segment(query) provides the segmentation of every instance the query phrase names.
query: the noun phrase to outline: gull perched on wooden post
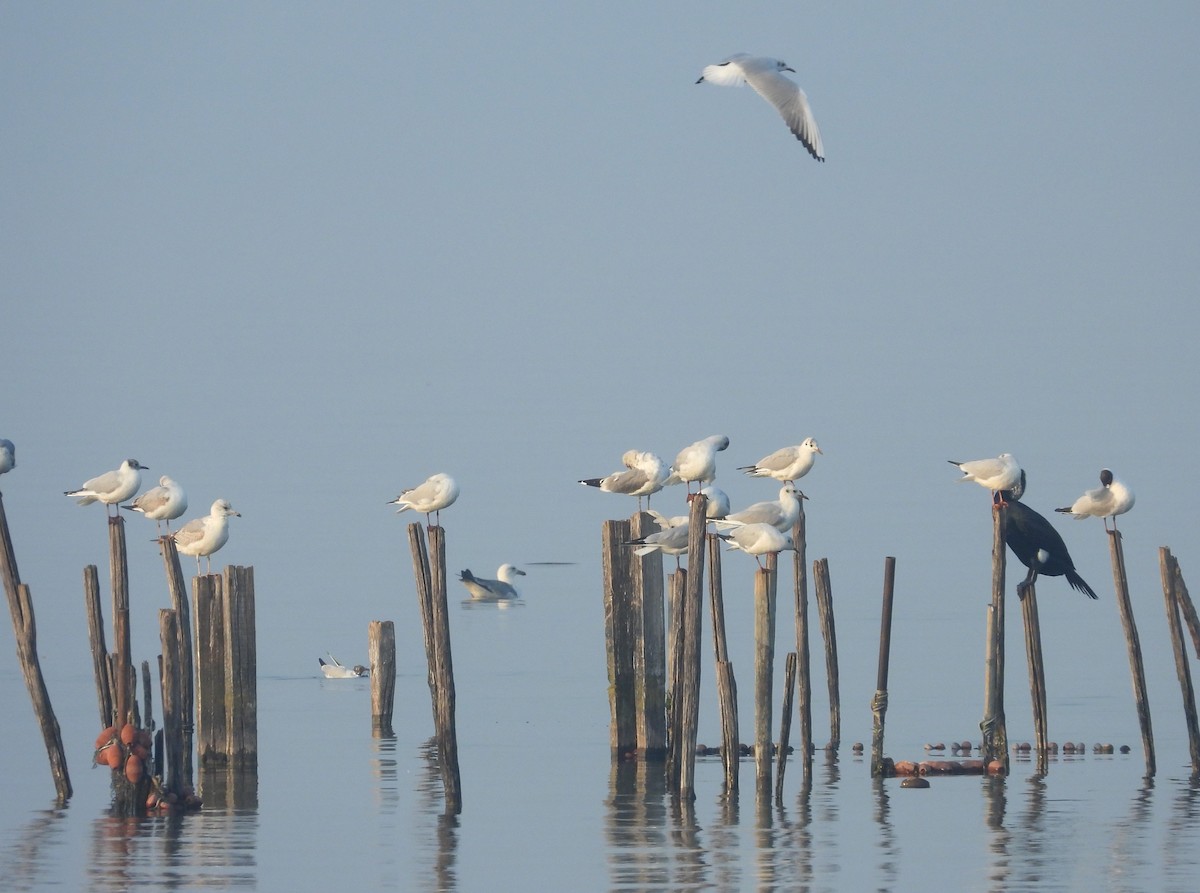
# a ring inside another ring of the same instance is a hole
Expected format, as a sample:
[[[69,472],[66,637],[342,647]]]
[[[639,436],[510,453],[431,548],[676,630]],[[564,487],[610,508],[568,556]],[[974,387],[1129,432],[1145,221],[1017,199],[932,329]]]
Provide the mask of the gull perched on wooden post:
[[[159,485],[146,491],[135,498],[131,504],[120,506],[124,509],[142,513],[145,517],[156,521],[156,528],[161,534],[162,522],[166,523],[168,534],[170,530],[170,521],[179,517],[186,511],[188,504],[186,493],[180,485],[168,476],[164,475],[159,478]]]
[[[118,469],[106,472],[85,482],[80,488],[72,491],[64,491],[64,495],[76,497],[79,505],[86,505],[99,501],[106,505],[106,514],[110,513],[107,507],[117,504],[134,495],[140,487],[140,477],[139,470],[147,470],[147,466],[143,466],[135,459],[125,459]]]
[[[202,556],[207,558],[207,570],[211,575],[211,555],[220,549],[228,540],[228,519],[232,516],[240,517],[240,513],[234,510],[226,499],[218,499],[212,503],[209,515],[189,521],[173,535],[179,553],[194,556],[197,560],[197,573],[200,574],[200,560]]]
[[[667,469],[662,459],[650,451],[627,450],[621,458],[626,470],[614,472],[602,478],[581,479],[579,483],[607,492],[623,494],[637,497],[640,511],[643,496],[648,506],[650,496],[662,489],[667,478]]]
[[[1002,453],[996,458],[981,459],[963,462],[948,459],[949,463],[959,468],[964,474],[957,482],[974,481],[993,493],[993,503],[1006,504],[1004,492],[1013,490],[1021,479],[1021,467],[1010,453]]]
[[[689,494],[691,491],[691,483],[696,481],[706,484],[714,482],[716,474],[716,453],[725,450],[729,445],[730,441],[728,437],[723,435],[713,435],[697,441],[681,450],[677,455],[670,469],[670,473],[665,482],[666,485],[674,485],[683,482],[687,483]]]
[[[387,504],[398,504],[397,514],[410,509],[426,514],[428,525],[432,526],[430,515],[435,513],[440,526],[440,510],[449,506],[455,502],[459,494],[458,485],[452,477],[443,473],[433,475],[416,487],[405,490]]]
[[[1113,518],[1113,530],[1116,530],[1116,516],[1130,510],[1134,506],[1135,498],[1133,491],[1115,477],[1110,469],[1104,468],[1100,474],[1101,487],[1087,491],[1070,506],[1055,509],[1056,512],[1070,514],[1077,519],[1081,520],[1088,517],[1101,517],[1104,521],[1105,529],[1108,530],[1108,518]]]
[[[782,482],[793,482],[808,473],[814,463],[816,454],[823,453],[814,438],[810,437],[797,446],[784,447],[761,459],[753,465],[738,467],[748,475],[756,477],[769,477]]]

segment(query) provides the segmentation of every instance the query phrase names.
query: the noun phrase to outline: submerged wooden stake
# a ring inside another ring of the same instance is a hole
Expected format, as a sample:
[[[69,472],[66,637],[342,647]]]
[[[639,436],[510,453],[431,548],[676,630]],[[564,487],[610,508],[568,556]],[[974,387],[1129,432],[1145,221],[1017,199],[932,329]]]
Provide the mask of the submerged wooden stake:
[[[195,730],[195,641],[192,629],[191,611],[185,582],[175,541],[170,535],[159,537],[171,604],[177,618],[177,639],[173,644],[180,682],[178,694],[179,730],[182,752],[181,777],[180,781],[181,787],[194,787],[195,779],[193,757]]]
[[[1031,582],[1026,589],[1021,604],[1024,623],[1027,663],[1029,675],[1036,749],[1039,772],[1044,774],[1048,768],[1047,735],[1048,722],[1045,678],[1035,584]]]
[[[980,724],[982,735],[982,758],[986,764],[993,760],[1000,760],[1004,775],[1009,771],[1009,759],[1003,697],[1004,673],[1004,617],[1006,544],[1005,531],[1007,506],[1003,504],[993,505],[992,599],[988,609],[984,717]]]
[[[95,564],[84,567],[85,610],[88,618],[89,639],[91,648],[99,711],[100,729],[115,724],[116,717],[112,694],[111,678],[109,670],[109,655],[107,650],[97,568]]]
[[[803,785],[811,788],[812,758],[811,662],[810,657],[806,545],[806,516],[802,499],[800,503],[799,515],[792,532],[795,549],[793,556],[797,668],[797,703],[799,734],[798,747],[802,755]]]
[[[224,573],[224,629],[226,649],[225,667],[226,699],[226,752],[235,767],[246,770],[256,770],[258,757],[257,717],[256,630],[253,567],[227,566]]]
[[[755,629],[755,700],[754,745],[756,776],[756,794],[759,802],[766,802],[771,792],[772,763],[774,644],[776,625],[776,609],[778,552],[767,555],[767,565],[756,571],[754,581]]]
[[[678,795],[682,801],[695,799],[694,783],[696,742],[698,733],[701,666],[701,644],[703,570],[705,561],[707,496],[692,496],[690,511],[688,549],[688,572],[683,594],[684,602],[680,630],[683,639],[682,658],[684,674],[677,689],[680,695],[679,722],[680,734]]]
[[[113,606],[114,653],[115,659],[114,688],[114,699],[118,727],[131,720],[135,695],[130,684],[130,669],[132,665],[130,637],[130,610],[127,561],[124,519],[118,516],[108,518],[110,557],[110,583]]]
[[[185,760],[183,726],[184,718],[182,711],[182,664],[177,651],[177,644],[179,639],[178,616],[173,609],[159,609],[160,642],[162,647],[161,666],[161,695],[163,722],[163,745],[165,752],[164,790],[180,795],[185,785],[191,782],[184,777],[184,764]]]
[[[609,686],[610,718],[610,748],[613,759],[622,759],[636,751],[638,740],[637,701],[637,686],[635,668],[635,635],[633,627],[636,611],[632,580],[631,562],[636,559],[628,543],[632,537],[630,521],[605,521],[602,531],[604,583],[603,587],[606,651]]]
[[[633,629],[635,697],[635,719],[638,751],[646,760],[661,761],[666,759],[667,737],[666,712],[666,653],[662,553],[657,550],[642,556],[630,555],[631,593],[635,613],[632,619]],[[632,539],[652,533],[653,517],[640,511],[631,518]]]
[[[826,658],[827,680],[830,703],[830,750],[836,752],[840,746],[840,690],[836,632],[828,560],[824,558],[814,562],[814,574],[816,597],[820,622],[826,649]]]
[[[1124,559],[1122,538],[1118,531],[1114,530],[1108,532],[1116,600],[1125,635],[1136,709],[1142,738],[1145,761],[1145,777],[1150,778],[1156,774],[1156,764],[1152,725],[1140,640],[1132,608]]]
[[[715,675],[722,728],[722,759],[725,776],[725,796],[736,796],[739,789],[740,744],[738,726],[737,690],[732,664],[729,660],[726,635],[719,540],[714,534],[709,534],[708,549],[711,612],[715,662]]]
[[[795,652],[788,652],[785,661],[785,687],[781,710],[780,735],[776,762],[775,803],[779,806],[783,806],[783,787],[787,761],[793,706],[793,698],[795,687],[797,659]]]
[[[883,773],[883,746],[888,694],[888,679],[889,673],[895,567],[895,558],[890,556],[885,559],[883,598],[879,654],[877,668],[877,688],[873,702],[873,728],[871,773],[872,777],[880,777]]]
[[[1163,585],[1166,611],[1175,660],[1177,675],[1180,684],[1188,736],[1193,775],[1200,774],[1200,726],[1198,722],[1195,694],[1185,647],[1176,592],[1176,567],[1174,558],[1166,547],[1160,547],[1160,572]]]
[[[196,738],[199,765],[228,763],[228,755],[225,749],[227,722],[225,707],[226,676],[225,655],[224,594],[221,577],[215,574],[193,577],[193,602],[196,631],[196,693],[195,706]]]
[[[396,649],[394,623],[390,621],[370,621],[368,631],[368,659],[371,681],[372,727],[375,737],[391,738],[394,734],[392,724],[396,678]]]

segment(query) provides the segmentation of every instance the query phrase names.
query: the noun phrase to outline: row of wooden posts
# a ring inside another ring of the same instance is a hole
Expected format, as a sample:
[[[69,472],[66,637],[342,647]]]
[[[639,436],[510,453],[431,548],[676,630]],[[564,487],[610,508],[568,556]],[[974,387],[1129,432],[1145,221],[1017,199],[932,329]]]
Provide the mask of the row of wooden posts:
[[[202,793],[207,797],[215,793],[231,805],[246,805],[257,797],[257,703],[256,630],[253,568],[229,566],[223,574],[193,577],[193,605],[189,604],[179,557],[172,537],[159,537],[171,607],[158,610],[161,653],[157,659],[163,722],[155,735],[154,770],[132,781],[119,767],[112,768],[113,810],[116,815],[145,815],[152,790],[182,804],[187,798],[195,802],[194,752],[203,771]],[[143,701],[139,709],[137,668],[133,661],[130,637],[130,600],[124,518],[108,517],[113,649],[107,647],[97,565],[88,565],[83,572],[84,594],[96,689],[100,727],[154,729],[151,704],[152,683],[150,662],[141,662]],[[59,802],[64,804],[73,793],[58,721],[51,705],[37,653],[35,616],[29,587],[20,581],[3,502],[0,494],[0,568],[13,619],[19,659],[43,735]]]

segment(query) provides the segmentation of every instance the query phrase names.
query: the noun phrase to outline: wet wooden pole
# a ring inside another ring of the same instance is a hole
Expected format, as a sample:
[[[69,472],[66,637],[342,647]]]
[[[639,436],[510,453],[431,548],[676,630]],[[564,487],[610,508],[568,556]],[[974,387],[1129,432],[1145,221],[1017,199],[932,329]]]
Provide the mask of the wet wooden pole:
[[[1156,773],[1156,764],[1152,725],[1140,640],[1132,608],[1124,559],[1122,537],[1116,529],[1109,532],[1110,553],[1115,587],[1116,601],[1124,631],[1131,673],[1135,704],[1143,745],[1145,761],[1145,778],[1152,778]]]
[[[171,604],[177,618],[177,638],[173,645],[180,683],[178,694],[179,731],[183,756],[180,783],[181,789],[194,787],[195,779],[193,758],[195,729],[195,649],[189,600],[176,544],[172,536],[166,535],[159,538]]]
[[[682,696],[680,685],[685,675],[684,662],[684,641],[683,626],[685,595],[688,571],[684,568],[678,568],[675,573],[669,574],[667,578],[669,609],[667,614],[668,670],[667,684],[669,693],[667,700],[667,711],[668,745],[666,770],[669,781],[668,788],[677,793],[683,756],[681,744],[682,740],[681,713]]]
[[[390,621],[370,621],[368,629],[368,659],[371,681],[372,726],[374,738],[390,738],[394,736],[392,723],[396,680],[396,647],[394,623]]]
[[[224,572],[224,602],[226,729],[226,751],[234,768],[255,773],[258,763],[256,641],[256,622],[253,567],[227,566]]]
[[[42,731],[59,805],[65,804],[73,794],[62,741],[61,731],[48,694],[37,651],[36,624],[31,592],[27,584],[21,583],[2,498],[0,493],[0,569],[12,619],[18,658],[37,720]]]
[[[740,748],[736,682],[732,665],[728,655],[723,596],[720,541],[715,534],[708,534],[708,551],[712,629],[714,641],[715,675],[722,729],[722,759],[725,776],[725,796],[736,797],[739,787]]]
[[[631,596],[635,614],[632,620],[632,640],[634,648],[635,720],[638,751],[644,759],[659,762],[666,760],[667,736],[666,713],[666,652],[662,552],[655,551],[642,556],[629,555]],[[652,532],[653,518],[648,513],[638,512],[630,519],[632,538],[637,539]]]
[[[766,803],[772,789],[773,735],[773,699],[774,645],[776,626],[776,610],[778,553],[769,553],[767,557],[767,564],[756,571],[754,580],[755,634],[755,699],[754,746],[756,777],[756,796],[760,803]]]
[[[783,806],[783,789],[788,753],[796,677],[797,657],[795,652],[789,652],[785,659],[785,686],[781,710],[780,735],[776,759],[775,802],[777,806]]]
[[[830,734],[829,749],[836,752],[840,746],[840,691],[836,631],[832,599],[832,590],[829,571],[828,560],[824,558],[814,562],[814,579],[819,618],[826,649],[826,660],[827,680],[830,703]]]
[[[1024,597],[1020,600],[1024,624],[1027,665],[1029,675],[1036,749],[1039,772],[1044,774],[1048,769],[1047,733],[1048,723],[1046,686],[1035,585],[1031,583],[1025,590]]]
[[[882,777],[884,765],[883,747],[888,695],[888,686],[895,572],[895,557],[885,557],[879,654],[877,668],[877,689],[872,703],[873,721],[871,772],[872,777]]]
[[[800,500],[799,516],[792,530],[795,549],[793,556],[797,668],[797,703],[799,738],[798,747],[802,755],[802,772],[805,786],[811,787],[812,769],[812,714],[811,675],[806,544],[806,520],[804,500]]]
[[[193,577],[193,602],[196,632],[196,688],[195,711],[197,756],[200,766],[228,764],[228,755],[225,749],[227,722],[225,707],[226,675],[225,658],[224,592],[221,577],[216,574]]]
[[[184,777],[185,746],[183,731],[182,696],[182,663],[178,654],[179,628],[179,617],[173,609],[159,609],[160,642],[162,649],[160,671],[162,711],[163,719],[163,748],[165,752],[164,790],[182,795],[186,784],[190,786],[191,780]]]
[[[119,517],[108,517],[110,557],[110,589],[113,603],[114,655],[113,693],[118,729],[132,719],[134,692],[130,684],[132,663],[130,637],[130,612],[127,557],[124,524],[124,519]]]
[[[1184,581],[1177,558],[1173,560],[1176,572],[1176,597],[1183,615],[1183,619],[1189,630],[1193,641],[1193,646],[1196,657],[1200,660],[1200,618]]]
[[[1177,570],[1174,558],[1167,547],[1160,547],[1160,571],[1163,587],[1168,626],[1170,632],[1178,679],[1180,684],[1188,736],[1193,777],[1200,773],[1200,723],[1197,718],[1195,694],[1185,646],[1177,596]]]
[[[688,568],[683,595],[684,600],[680,628],[683,641],[681,650],[683,674],[676,689],[680,697],[679,722],[680,736],[678,797],[683,801],[695,800],[695,755],[698,730],[701,671],[701,637],[705,551],[707,535],[706,507],[708,497],[697,495],[691,498],[688,546]]]
[[[96,565],[89,565],[84,568],[84,583],[85,609],[88,621],[89,636],[97,694],[100,724],[104,728],[115,724],[116,716],[113,702],[110,670],[97,570]]]
[[[980,724],[982,735],[982,758],[986,766],[993,760],[999,760],[1004,774],[1009,771],[1009,759],[1003,697],[1004,678],[1005,576],[1006,545],[1005,532],[1007,505],[998,504],[993,506],[992,601],[988,610],[984,717]]]
[[[627,543],[632,539],[631,523],[627,520],[605,521],[602,530],[602,551],[606,655],[609,685],[610,719],[610,748],[613,759],[624,759],[636,752],[638,744],[637,683],[635,668],[635,620],[636,612],[632,565],[636,558]]]

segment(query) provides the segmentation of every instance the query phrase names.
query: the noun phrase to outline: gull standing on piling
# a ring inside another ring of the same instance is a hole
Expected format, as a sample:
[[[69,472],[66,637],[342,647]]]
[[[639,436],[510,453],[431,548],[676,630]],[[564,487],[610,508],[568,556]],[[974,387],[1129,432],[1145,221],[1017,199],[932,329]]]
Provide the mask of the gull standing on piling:
[[[515,599],[519,598],[519,593],[515,585],[515,577],[527,575],[524,571],[509,563],[505,563],[498,568],[497,575],[498,579],[479,578],[474,576],[469,569],[461,570],[459,579],[467,589],[473,599],[490,600]]]
[[[755,523],[737,526],[725,533],[718,533],[719,537],[729,543],[731,549],[739,550],[756,557],[760,567],[762,567],[761,555],[796,549],[791,533],[784,533],[769,523]]]
[[[200,574],[200,557],[207,557],[207,572],[211,574],[211,556],[227,542],[229,533],[228,519],[233,516],[241,517],[240,513],[234,510],[226,499],[218,499],[212,503],[209,515],[189,521],[173,535],[179,553],[194,556],[197,560],[197,573]]]
[[[459,496],[459,487],[452,477],[443,473],[436,473],[416,487],[405,490],[387,504],[398,504],[397,514],[410,509],[426,514],[428,527],[433,525],[429,515],[436,513],[438,526],[440,523],[440,510],[453,504]]]
[[[79,505],[86,505],[99,501],[106,505],[106,515],[109,507],[133,496],[140,487],[140,470],[149,470],[135,459],[125,459],[118,469],[104,473],[87,481],[78,489],[71,491],[64,491],[64,495],[76,497]]]
[[[665,482],[666,485],[674,485],[683,482],[688,484],[688,489],[690,494],[692,482],[711,483],[716,479],[716,453],[725,450],[730,444],[729,437],[722,435],[713,435],[698,441],[686,447],[678,453],[670,469],[670,473]]]
[[[812,157],[821,162],[825,161],[822,139],[805,93],[796,83],[782,74],[782,72],[796,72],[783,61],[766,57],[753,57],[746,53],[737,53],[719,63],[706,66],[696,83],[708,82],[721,86],[738,86],[748,84],[777,110],[795,137],[801,142]]]
[[[963,473],[963,477],[959,478],[958,482],[973,481],[992,492],[993,502],[1005,504],[1004,493],[1015,488],[1021,477],[1021,467],[1010,453],[1002,453],[996,458],[981,459],[963,462],[948,459],[949,463],[959,468]]]
[[[147,518],[156,521],[156,528],[161,533],[162,522],[166,523],[167,532],[170,533],[170,521],[178,518],[186,511],[188,504],[186,493],[178,483],[168,476],[164,475],[159,478],[159,485],[137,496],[130,505],[121,505],[123,509],[142,513]]]
[[[708,498],[706,509],[706,518],[713,521],[726,518],[730,511],[730,500],[726,493],[714,485],[709,484],[700,490],[700,494]]]
[[[689,519],[686,515],[668,519],[652,511],[662,530],[627,542],[624,545],[634,545],[640,547],[634,550],[634,554],[640,557],[658,550],[666,554],[675,555],[678,570],[680,566],[679,556],[688,551],[689,529]]]
[[[719,529],[759,523],[769,524],[782,532],[790,532],[799,518],[801,507],[801,500],[807,498],[802,491],[797,490],[789,483],[780,488],[778,500],[755,503],[742,510],[728,515],[723,519],[715,522]]]
[[[801,444],[782,448],[763,458],[753,465],[738,467],[748,475],[758,477],[769,477],[782,482],[793,482],[802,477],[813,467],[816,454],[823,454],[815,439],[808,437]]]
[[[1087,491],[1070,506],[1055,509],[1056,512],[1070,514],[1077,519],[1081,520],[1088,517],[1101,517],[1104,521],[1105,529],[1108,530],[1108,517],[1113,519],[1113,530],[1116,530],[1116,516],[1131,510],[1135,501],[1135,494],[1125,484],[1115,478],[1111,470],[1105,468],[1100,471],[1101,487]]]
[[[660,457],[650,451],[627,450],[622,457],[622,462],[627,470],[614,472],[602,478],[581,479],[579,483],[605,491],[637,497],[640,510],[643,495],[649,505],[649,497],[663,488],[668,472],[665,464]]]

